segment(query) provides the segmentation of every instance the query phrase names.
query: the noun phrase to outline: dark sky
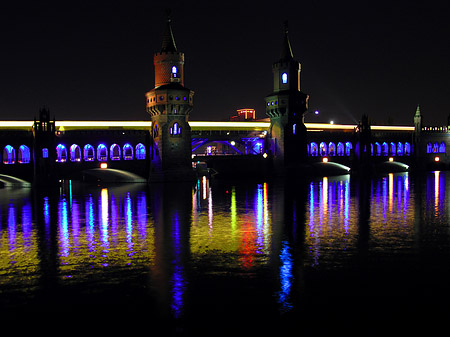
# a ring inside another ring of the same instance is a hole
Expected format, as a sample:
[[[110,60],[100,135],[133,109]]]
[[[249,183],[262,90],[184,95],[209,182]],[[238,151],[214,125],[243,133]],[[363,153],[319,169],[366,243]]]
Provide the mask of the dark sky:
[[[334,121],[340,123],[354,123],[365,113],[377,123],[412,124],[416,106],[420,105],[425,124],[438,125],[446,123],[450,110],[450,11],[445,2],[343,1],[276,1],[272,3],[261,1],[128,1],[114,2],[61,0],[57,2],[39,1],[0,5],[0,119],[33,119],[41,107],[46,106],[57,119],[88,120],[147,120],[144,94],[154,86],[153,53],[160,50],[165,23],[165,8],[172,8],[172,26],[178,50],[185,53],[185,85],[195,91],[195,107],[190,120],[225,120],[239,108],[254,108],[258,118],[264,118],[264,97],[272,91],[272,63],[278,59],[283,35],[283,21],[289,20],[290,38],[294,56],[302,65],[302,91],[310,95],[310,106],[321,111],[320,117],[308,116],[307,121]]]

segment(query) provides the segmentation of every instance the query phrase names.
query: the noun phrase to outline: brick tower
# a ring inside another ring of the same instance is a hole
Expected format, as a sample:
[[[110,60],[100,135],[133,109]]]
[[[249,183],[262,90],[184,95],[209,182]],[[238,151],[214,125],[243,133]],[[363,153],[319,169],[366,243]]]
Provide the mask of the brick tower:
[[[300,91],[300,75],[301,67],[300,63],[294,60],[288,34],[288,26],[286,21],[284,28],[284,36],[280,58],[272,65],[273,77],[273,92],[269,95],[265,97],[266,107],[266,113],[270,118],[271,123],[270,130],[271,143],[270,148],[273,159],[275,169],[280,171],[306,163],[307,155],[306,128],[304,124],[304,115],[308,108],[308,95]]]
[[[152,127],[151,133],[152,139],[150,151],[151,163],[150,180],[185,180],[192,179],[193,175],[191,160],[191,130],[188,122],[190,113],[193,108],[193,91],[184,87],[184,53],[178,51],[175,42],[172,30],[170,16],[168,14],[166,28],[162,43],[161,51],[154,54],[155,88],[146,93],[146,102],[147,112],[151,115]]]

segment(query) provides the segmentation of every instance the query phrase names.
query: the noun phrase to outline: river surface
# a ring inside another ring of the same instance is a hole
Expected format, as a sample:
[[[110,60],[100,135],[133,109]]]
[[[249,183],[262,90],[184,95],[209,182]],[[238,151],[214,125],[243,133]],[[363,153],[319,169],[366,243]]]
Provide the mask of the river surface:
[[[57,334],[85,335],[119,331],[130,334],[134,331],[142,335],[271,336],[329,332],[335,335],[408,335],[424,327],[428,335],[446,326],[450,311],[450,239],[449,220],[450,172],[427,172],[416,177],[410,173],[388,174],[368,179],[345,176],[327,177],[304,181],[210,181],[204,178],[193,184],[137,184],[104,186],[86,185],[69,182],[49,190],[19,189],[0,189],[0,323],[14,327],[15,334],[27,328],[35,332],[41,330]]]

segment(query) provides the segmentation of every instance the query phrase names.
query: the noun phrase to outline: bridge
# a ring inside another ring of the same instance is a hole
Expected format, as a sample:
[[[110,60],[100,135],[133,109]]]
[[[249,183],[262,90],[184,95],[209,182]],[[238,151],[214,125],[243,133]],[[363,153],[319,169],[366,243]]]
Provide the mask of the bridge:
[[[74,180],[116,182],[141,182],[148,181],[151,174],[150,168],[152,139],[152,121],[55,121],[0,121],[0,148],[1,152],[0,181],[4,186],[29,186],[36,178],[40,159],[51,161],[51,176],[58,180],[70,179]],[[371,141],[364,149],[360,148],[358,136],[358,125],[351,125],[316,123],[305,123],[307,134],[307,164],[312,165],[318,172],[350,173],[354,170],[361,153],[366,153],[377,170],[398,171],[405,171],[418,168],[435,169],[447,169],[450,163],[447,158],[447,136],[450,131],[448,127],[421,127],[419,139],[414,126],[370,126],[371,134]],[[190,121],[191,135],[191,157],[193,167],[199,162],[205,163],[220,174],[232,171],[242,174],[251,174],[270,169],[273,141],[270,137],[270,120],[265,121],[219,122]],[[53,123],[55,128],[51,130],[51,146],[40,148],[36,141],[39,137],[39,128]]]
[[[134,182],[188,180],[195,179],[195,171],[203,174],[205,165],[219,176],[239,176],[243,178],[256,175],[267,176],[293,174],[300,177],[311,174],[373,173],[371,172],[441,169],[449,169],[450,163],[447,154],[450,126],[423,126],[419,106],[415,111],[413,126],[394,126],[372,125],[366,115],[356,125],[342,125],[319,123],[305,123],[305,118],[309,112],[309,96],[300,90],[300,63],[293,58],[286,24],[280,57],[272,66],[274,91],[265,97],[267,119],[223,122],[201,121],[188,121],[193,108],[194,92],[184,86],[184,54],[177,49],[168,17],[161,50],[154,54],[155,81],[153,89],[145,93],[148,121],[56,121],[45,108],[39,111],[39,116],[32,121],[0,121],[0,186],[50,185],[63,180],[78,180],[90,182]]]

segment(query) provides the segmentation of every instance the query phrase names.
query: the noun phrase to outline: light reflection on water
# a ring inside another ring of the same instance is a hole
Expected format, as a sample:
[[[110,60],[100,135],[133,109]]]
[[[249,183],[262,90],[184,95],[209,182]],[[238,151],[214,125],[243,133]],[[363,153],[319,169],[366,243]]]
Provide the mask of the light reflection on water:
[[[438,244],[449,249],[448,208],[445,198],[449,184],[446,172],[431,172],[418,184],[414,184],[408,173],[390,174],[371,180],[363,181],[346,176],[319,178],[304,184],[264,182],[242,184],[211,182],[205,178],[199,179],[195,185],[184,187],[173,185],[150,187],[140,185],[92,188],[72,186],[57,193],[37,193],[27,190],[6,190],[0,201],[2,223],[0,229],[0,286],[3,293],[17,289],[28,289],[38,293],[45,279],[54,278],[59,289],[76,284],[102,288],[105,284],[120,284],[131,275],[144,274],[146,294],[151,302],[165,303],[172,316],[178,318],[185,316],[193,306],[192,301],[208,304],[214,303],[217,294],[211,291],[215,282],[229,284],[231,289],[244,280],[250,282],[257,290],[254,295],[250,291],[240,295],[250,301],[273,301],[281,314],[295,309],[297,293],[307,293],[299,275],[310,270],[325,271],[351,268],[355,263],[363,255],[395,261],[396,256],[408,257],[412,265],[421,249]],[[208,281],[203,294],[201,285]]]

